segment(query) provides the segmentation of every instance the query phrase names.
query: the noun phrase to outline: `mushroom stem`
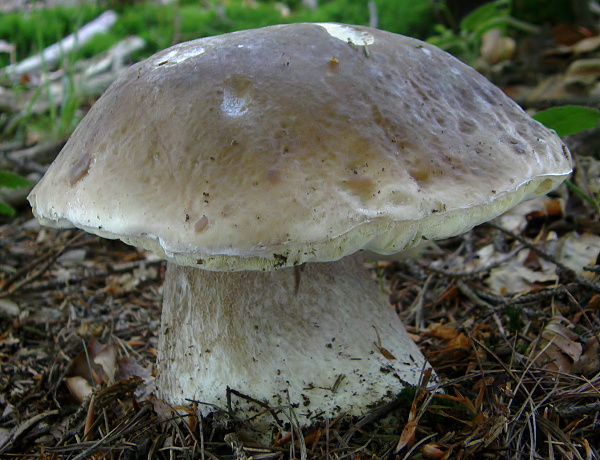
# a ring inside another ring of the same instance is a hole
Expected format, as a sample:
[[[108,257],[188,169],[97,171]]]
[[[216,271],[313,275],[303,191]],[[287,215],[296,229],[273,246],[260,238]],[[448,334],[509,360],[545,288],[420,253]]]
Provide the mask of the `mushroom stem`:
[[[192,400],[225,408],[228,387],[266,403],[271,407],[293,408],[300,424],[320,415],[333,416],[342,411],[358,415],[374,404],[390,398],[407,386],[417,385],[426,360],[407,334],[401,322],[378,285],[365,268],[361,256],[353,255],[335,262],[306,264],[302,271],[299,286],[293,268],[264,272],[214,272],[172,264],[168,265],[164,289],[163,311],[158,360],[158,385],[160,397],[173,404],[187,404]],[[232,397],[232,406],[240,417],[251,416],[265,409],[241,398]],[[211,412],[215,407],[206,405],[202,412]]]

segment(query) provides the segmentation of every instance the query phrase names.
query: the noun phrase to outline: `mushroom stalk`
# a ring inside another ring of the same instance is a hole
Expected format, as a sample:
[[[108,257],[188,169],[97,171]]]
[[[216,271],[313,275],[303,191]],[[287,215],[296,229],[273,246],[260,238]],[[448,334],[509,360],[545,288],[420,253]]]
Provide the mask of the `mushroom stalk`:
[[[266,272],[214,272],[169,263],[166,275],[158,361],[158,386],[161,397],[173,404],[187,404],[192,400],[225,408],[228,387],[266,403],[273,408],[292,408],[301,423],[320,415],[333,416],[342,411],[357,415],[374,404],[390,398],[407,386],[417,385],[426,360],[406,331],[384,294],[365,268],[361,256],[353,255],[334,262],[309,264],[302,267],[300,281],[292,268]],[[232,397],[232,406],[240,417],[251,416],[265,409],[241,398]],[[204,413],[213,411],[214,407],[200,404]]]

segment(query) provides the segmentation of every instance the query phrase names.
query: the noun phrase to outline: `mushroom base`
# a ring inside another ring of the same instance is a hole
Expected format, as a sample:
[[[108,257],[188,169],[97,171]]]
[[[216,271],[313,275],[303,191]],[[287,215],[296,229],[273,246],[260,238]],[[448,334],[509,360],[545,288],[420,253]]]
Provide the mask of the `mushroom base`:
[[[342,412],[358,416],[374,405],[392,397],[405,387],[418,384],[426,363],[424,356],[407,334],[401,322],[378,285],[365,268],[361,256],[354,255],[336,262],[307,264],[296,271],[292,268],[269,272],[213,272],[172,264],[168,266],[164,288],[163,312],[158,357],[158,395],[171,404],[184,405],[197,400],[202,413],[214,412],[215,406],[227,408],[228,388],[282,410],[277,417],[283,422],[294,420],[301,424],[315,421],[324,416],[332,417]],[[231,406],[238,417],[251,417],[266,409],[237,394],[230,393]],[[275,423],[272,414],[267,412],[264,422]]]

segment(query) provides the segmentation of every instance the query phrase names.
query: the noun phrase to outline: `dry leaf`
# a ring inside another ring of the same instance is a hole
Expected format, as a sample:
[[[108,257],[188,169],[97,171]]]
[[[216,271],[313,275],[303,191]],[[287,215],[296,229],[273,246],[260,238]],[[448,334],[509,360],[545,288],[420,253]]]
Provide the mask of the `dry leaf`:
[[[82,248],[80,249],[75,249],[66,251],[59,257],[58,257],[57,261],[65,265],[74,264],[78,263],[86,259],[87,250]]]
[[[5,315],[9,317],[18,317],[21,311],[17,303],[9,298],[2,298],[0,301],[0,315]]]
[[[588,377],[591,377],[597,374],[600,370],[600,344],[596,337],[590,337],[587,341],[584,347],[584,350],[578,361],[573,365],[572,372],[577,374],[581,374]]]
[[[579,59],[571,63],[565,73],[564,83],[566,88],[573,90],[588,90],[594,86],[600,76],[600,58],[591,58],[589,59]]]
[[[379,349],[380,353],[387,359],[390,360],[394,360],[396,359],[394,355],[388,350],[382,347],[380,348]]]
[[[124,357],[117,362],[118,366],[117,371],[115,376],[115,380],[123,380],[127,379],[131,377],[140,377],[147,384],[152,378],[151,372],[147,369],[143,367],[136,361],[130,357]]]
[[[398,443],[395,452],[397,453],[405,447],[410,446],[414,443],[415,433],[418,426],[418,420],[409,420],[405,426],[402,432]]]
[[[102,380],[106,383],[110,384],[114,383],[115,379],[115,374],[117,366],[117,356],[116,349],[114,344],[108,344],[100,349],[97,353],[93,358],[93,362],[101,367],[104,373]]]
[[[555,41],[560,44],[569,47],[573,45],[582,39],[586,37],[586,31],[580,27],[563,23],[560,23],[552,27],[552,35]]]
[[[6,401],[4,394],[0,394],[0,404],[4,405],[5,406],[0,415],[0,420],[4,420],[10,415],[13,413],[14,409],[13,405]],[[1,441],[0,444],[1,446]]]
[[[150,397],[149,399],[153,407],[153,409],[157,417],[160,422],[165,422],[171,420],[173,416],[174,411],[172,407],[163,401],[155,397]]]
[[[447,449],[447,447],[441,444],[437,443],[427,443],[421,447],[421,452],[424,458],[434,460],[442,460],[448,458],[450,451],[445,452],[441,449]]]
[[[439,324],[434,324],[427,329],[428,333],[434,337],[442,339],[447,340],[453,339],[457,337],[459,333],[454,329],[452,327],[446,326]]]
[[[551,198],[546,196],[542,196],[531,200],[523,202],[508,211],[498,218],[501,226],[509,230],[520,234],[527,226],[531,216],[537,214],[541,217],[548,218],[559,218],[564,216],[565,204],[565,200],[561,198]]]
[[[467,337],[462,333],[461,333],[454,338],[448,341],[447,346],[449,348],[471,348],[471,343],[468,337]]]
[[[96,339],[92,337],[88,343],[85,351],[81,351],[70,363],[66,374],[67,377],[82,377],[90,383],[100,384],[104,383],[109,384],[114,382],[114,377],[116,370],[116,360],[117,356],[114,344],[102,345]]]
[[[539,268],[534,270],[526,265],[529,255],[529,251],[521,251],[515,256],[498,267],[491,270],[489,276],[485,281],[488,286],[496,293],[504,293],[509,292],[513,293],[529,291],[535,283],[548,283],[558,281],[558,276],[555,270],[555,265],[550,263],[543,259],[538,258]]]
[[[563,373],[570,373],[575,362],[579,361],[582,353],[582,347],[581,343],[575,341],[580,337],[563,325],[564,318],[554,317],[548,324],[541,333],[541,337],[534,350],[536,356],[535,361],[540,365],[547,370]]]
[[[93,389],[89,382],[84,378],[80,376],[75,376],[71,377],[67,377],[65,381],[68,389],[71,395],[80,403],[81,403],[92,395]]]
[[[600,310],[600,294],[594,294],[588,303],[588,309],[593,310]]]
[[[600,236],[589,233],[585,233],[580,235],[576,233],[570,233],[560,239],[556,255],[559,260],[567,266],[579,274],[586,276],[592,277],[593,273],[583,271],[583,267],[595,264],[597,256],[600,252]]]
[[[571,47],[574,53],[581,54],[591,52],[597,50],[600,46],[600,36],[596,36],[592,37],[587,37],[580,40]]]
[[[405,447],[407,446],[411,447],[414,443],[416,430],[417,429],[420,416],[417,415],[417,406],[425,394],[421,390],[416,396],[413,400],[409,414],[407,423],[404,428],[401,434],[394,453],[397,453]]]

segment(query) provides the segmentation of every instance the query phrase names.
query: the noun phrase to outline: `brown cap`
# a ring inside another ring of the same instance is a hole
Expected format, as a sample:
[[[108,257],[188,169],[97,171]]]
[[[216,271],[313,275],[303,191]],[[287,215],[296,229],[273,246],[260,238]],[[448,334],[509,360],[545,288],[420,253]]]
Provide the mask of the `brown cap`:
[[[306,262],[335,260],[363,248],[384,254],[397,253],[427,240],[450,237],[497,216],[520,201],[547,192],[562,182],[571,172],[571,156],[556,134],[531,119],[512,101],[477,72],[437,48],[417,40],[370,28],[335,24],[291,24],[240,32],[181,43],[127,69],[95,104],[29,198],[36,216],[46,225],[78,228],[152,250],[174,262],[214,270],[272,269]]]

